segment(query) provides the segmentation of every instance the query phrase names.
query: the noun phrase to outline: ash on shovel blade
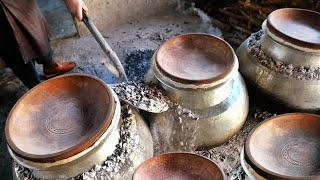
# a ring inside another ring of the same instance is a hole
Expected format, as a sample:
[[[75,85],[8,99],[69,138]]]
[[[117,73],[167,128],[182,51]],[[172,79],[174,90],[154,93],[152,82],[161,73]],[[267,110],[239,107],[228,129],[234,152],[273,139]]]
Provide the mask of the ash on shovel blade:
[[[169,109],[168,98],[164,95],[162,91],[158,86],[150,84],[147,84],[143,82],[139,82],[129,81],[131,82],[116,84],[113,88],[113,89],[120,99],[125,101],[140,109],[142,109],[148,112],[159,113],[167,111]]]

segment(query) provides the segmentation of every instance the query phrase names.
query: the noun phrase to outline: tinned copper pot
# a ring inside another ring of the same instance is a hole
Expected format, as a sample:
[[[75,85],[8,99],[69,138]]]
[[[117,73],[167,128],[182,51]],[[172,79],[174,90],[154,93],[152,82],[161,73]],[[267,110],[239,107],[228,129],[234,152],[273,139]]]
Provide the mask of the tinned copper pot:
[[[261,45],[261,50],[268,58],[272,59],[275,63],[269,66],[280,66],[286,63],[288,72],[282,73],[260,63],[257,57],[252,54],[249,45],[250,41],[258,41],[250,37],[238,48],[237,53],[240,65],[240,71],[246,80],[263,99],[260,103],[264,103],[267,96],[271,103],[267,106],[274,106],[276,101],[280,108],[285,107],[286,112],[288,108],[295,110],[313,112],[319,110],[320,94],[320,84],[319,77],[312,77],[312,73],[305,77],[295,77],[291,75],[291,70],[301,67],[306,67],[306,71],[313,71],[319,69],[320,65],[320,25],[319,21],[320,15],[319,13],[307,10],[291,8],[287,8],[277,10],[271,13],[266,21],[262,24],[262,35],[258,40]],[[319,72],[314,76],[318,76]]]
[[[194,179],[203,180],[207,179],[214,180],[225,180],[226,178],[224,173],[220,167],[214,162],[202,156],[190,153],[166,153],[154,157],[142,163],[136,170],[133,176],[132,180],[161,180],[168,179],[185,180]]]
[[[95,166],[103,164],[107,157],[113,154],[119,141],[122,121],[120,102],[117,96],[108,85],[98,78],[89,75],[75,74],[70,74],[54,78],[40,84],[31,90],[20,99],[10,113],[6,126],[6,135],[9,143],[8,147],[11,155],[15,162],[28,169],[36,178],[49,179],[68,179],[76,176],[89,170]],[[125,179],[131,178],[134,170],[141,163],[145,160],[153,156],[153,143],[151,135],[147,125],[137,111],[133,109],[130,128],[131,128],[132,139],[135,143],[135,148],[129,158],[125,160],[124,164],[114,176]],[[93,137],[101,129],[101,133],[93,139],[92,143],[88,144],[90,137]],[[19,180],[19,174],[14,170],[14,174]],[[108,125],[104,128],[105,121]],[[26,125],[23,127],[19,126],[22,124]]]
[[[283,180],[300,179],[320,179],[320,165],[319,161],[320,147],[319,139],[320,135],[319,131],[320,125],[320,115],[301,113],[289,113],[270,118],[262,122],[251,131],[247,138],[241,155],[241,163],[246,173],[253,179],[279,179]]]
[[[164,88],[167,94],[173,101],[178,103],[184,108],[190,109],[194,114],[198,115],[199,120],[193,120],[188,118],[178,117],[174,110],[159,114],[152,114],[150,118],[150,124],[155,143],[165,145],[165,148],[159,151],[187,150],[185,147],[196,149],[210,148],[221,144],[225,142],[240,130],[245,121],[248,111],[248,97],[245,84],[241,76],[238,71],[238,60],[233,50],[228,43],[217,37],[205,34],[185,34],[173,38],[165,42],[153,56],[152,66],[147,76],[147,81],[152,81],[157,83]]]

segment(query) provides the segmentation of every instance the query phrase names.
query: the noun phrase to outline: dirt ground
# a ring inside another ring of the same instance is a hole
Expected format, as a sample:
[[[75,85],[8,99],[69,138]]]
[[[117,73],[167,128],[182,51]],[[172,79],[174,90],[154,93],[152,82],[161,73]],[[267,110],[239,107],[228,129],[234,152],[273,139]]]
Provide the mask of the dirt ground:
[[[171,14],[163,16],[157,16],[132,22],[107,32],[102,32],[103,35],[118,54],[120,59],[124,62],[133,52],[140,51],[146,51],[150,54],[146,57],[141,57],[148,59],[151,52],[155,51],[163,41],[173,36],[189,32],[202,32],[214,34],[219,34],[218,30],[205,24],[196,16],[176,14]],[[71,60],[75,60],[78,65],[73,72],[92,74],[100,78],[107,83],[113,84],[118,82],[117,73],[94,40],[90,35],[86,37],[66,39],[52,42],[56,59]],[[197,152],[212,159],[217,162],[225,172],[229,179],[246,179],[245,174],[241,168],[239,160],[241,150],[247,136],[251,129],[261,121],[261,118],[254,117],[257,115],[255,110],[251,110],[244,126],[240,132],[229,141],[219,147],[207,151]],[[11,170],[10,159],[6,149],[6,143],[4,133],[4,129],[6,118],[11,108],[14,104],[27,90],[17,78],[12,74],[9,69],[0,70],[0,176],[4,179],[10,179]],[[145,66],[148,67],[147,63]],[[40,73],[40,68],[38,67]]]

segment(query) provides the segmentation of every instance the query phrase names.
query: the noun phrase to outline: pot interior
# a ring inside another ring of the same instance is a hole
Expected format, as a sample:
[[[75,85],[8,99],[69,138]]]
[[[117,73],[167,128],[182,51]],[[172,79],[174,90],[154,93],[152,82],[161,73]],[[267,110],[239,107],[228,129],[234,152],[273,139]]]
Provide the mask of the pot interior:
[[[267,23],[268,27],[270,27],[272,32],[289,41],[300,46],[304,46],[312,48],[314,47],[320,49],[320,13],[312,11],[302,9],[288,8],[283,8],[285,9],[280,9],[273,12],[268,16]]]
[[[288,114],[279,116],[268,120],[255,128],[248,137],[245,147],[245,152],[249,163],[258,169],[258,171],[262,172],[271,178],[278,178],[283,177],[294,178],[298,177],[304,179],[307,177],[316,176],[320,177],[320,141],[319,143],[320,135],[320,117],[316,115],[294,113],[296,114]]]
[[[198,84],[215,82],[224,78],[231,72],[236,62],[236,57],[233,50],[227,42],[217,37],[205,34],[184,34],[170,39],[163,44],[158,51],[156,57],[156,61],[159,68],[162,72],[170,78],[178,82],[187,84],[192,83]]]
[[[111,90],[102,81],[90,76],[77,74],[73,75],[62,76],[52,79],[40,84],[31,90],[19,100],[9,115],[6,127],[6,136],[10,147],[17,155],[29,160],[43,162],[49,162],[64,159],[74,155],[90,147],[105,131],[108,127],[113,117],[115,105]]]
[[[189,153],[170,153],[166,154],[163,154],[150,159],[146,161],[141,165],[138,168],[134,173],[133,180],[155,180],[170,179],[185,180],[202,179],[206,179],[219,180],[224,179],[224,175],[221,169],[213,162],[201,156]]]

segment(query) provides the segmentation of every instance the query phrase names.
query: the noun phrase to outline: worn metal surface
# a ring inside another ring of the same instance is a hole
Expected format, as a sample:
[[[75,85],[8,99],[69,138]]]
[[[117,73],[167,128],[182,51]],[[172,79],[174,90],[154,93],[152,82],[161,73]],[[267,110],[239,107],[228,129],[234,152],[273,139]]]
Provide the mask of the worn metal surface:
[[[320,116],[312,114],[294,113],[286,114],[271,118],[261,123],[252,130],[246,141],[244,150],[246,160],[254,170],[268,179],[320,179],[320,164],[319,160],[320,150],[320,145],[319,141],[320,137],[319,131],[320,127]]]
[[[94,144],[108,128],[115,114],[115,98],[110,87],[97,78],[89,75],[73,74],[56,77],[44,82],[29,91],[19,100],[9,114],[6,124],[6,137],[9,145],[13,152],[18,156],[31,161],[40,162],[53,162],[68,158],[85,150]]]
[[[30,169],[35,177],[47,179],[68,179],[85,172],[94,167],[94,165],[104,163],[107,157],[114,153],[115,147],[119,139],[119,125],[122,120],[120,117],[120,104],[117,99],[117,111],[110,127],[102,137],[96,142],[94,146],[70,158],[60,161],[52,163],[37,163],[24,160],[13,155],[15,161],[24,166]],[[137,111],[133,109],[132,128],[132,133],[134,133],[137,140],[135,148],[130,155],[130,158],[126,159],[123,165],[113,176],[116,179],[131,179],[134,171],[141,163],[153,156],[153,143],[151,135],[147,125]],[[16,178],[20,175],[14,170],[14,175]]]
[[[270,31],[271,32],[282,39],[296,45],[307,48],[320,50],[320,36],[319,38],[320,30],[320,21],[319,23],[320,13],[319,12],[304,9],[292,8],[285,8],[279,9],[274,11],[268,15],[267,22],[267,26]]]
[[[309,49],[309,50],[297,47],[293,45],[290,48],[289,44],[283,44],[278,42],[268,35],[264,35],[261,40],[261,49],[271,58],[275,60],[279,60],[284,62],[288,64],[291,64],[296,67],[297,66],[304,66],[319,67],[320,65],[320,50],[313,50]],[[268,34],[268,30],[264,27],[264,31]]]
[[[320,34],[318,21],[309,20],[320,16],[319,14],[314,12],[294,9],[280,9],[271,14],[263,24],[262,27],[264,34],[261,39],[261,49],[267,56],[275,61],[283,62],[287,64],[291,64],[294,67],[309,67],[318,68],[320,65],[320,50],[316,48],[317,44],[317,38]],[[317,80],[307,80],[294,78],[277,72],[264,66],[258,62],[256,58],[249,53],[249,46],[248,48],[249,39],[247,39],[237,50],[240,66],[240,71],[248,82],[253,85],[257,92],[267,96],[271,101],[275,101],[284,107],[302,111],[316,111],[320,109],[318,103],[320,100],[319,92],[320,88],[320,82]],[[305,32],[297,33],[296,31],[300,30],[305,28]],[[284,27],[283,24],[288,24],[288,27]],[[307,16],[301,20],[302,16]],[[301,40],[302,35],[305,39]]]
[[[119,138],[119,132],[120,110],[120,103],[115,94],[113,93],[116,103],[116,109],[113,118],[109,127],[99,139],[90,147],[75,155],[65,159],[53,162],[42,163],[40,162],[36,162],[24,159],[17,156],[9,149],[9,151],[13,159],[21,165],[30,169],[35,177],[47,179],[65,179],[73,177],[92,168],[95,164],[99,164],[104,162],[107,156],[112,154],[113,150],[114,150]]]
[[[215,147],[225,142],[241,129],[241,128],[244,123],[248,113],[248,96],[245,84],[241,76],[238,72],[238,63],[235,55],[227,58],[234,58],[235,62],[230,73],[225,74],[223,78],[217,81],[207,84],[194,85],[192,84],[183,84],[172,80],[162,73],[157,67],[155,56],[153,59],[153,63],[152,68],[148,75],[147,79],[156,81],[165,89],[168,95],[175,101],[179,103],[184,107],[189,109],[199,116],[199,120],[185,120],[183,123],[175,119],[170,111],[160,114],[153,114],[150,118],[150,127],[153,134],[160,143],[161,144],[166,144],[172,148],[171,150],[178,150],[177,148],[186,137],[191,138],[191,139],[186,140],[191,143],[189,145],[199,149]],[[229,51],[233,51],[230,46]],[[192,67],[188,67],[190,68],[192,72]],[[182,127],[177,129],[176,127]]]
[[[156,54],[156,64],[160,71],[171,79],[180,83],[189,84],[207,84],[223,80],[233,69],[236,63],[235,59],[235,55],[233,51],[230,51],[229,45],[222,40],[208,34],[194,33],[188,33],[190,34],[185,34],[174,37],[168,40],[161,46]]]
[[[138,167],[133,176],[133,180],[159,180],[168,179],[185,180],[200,179],[221,180],[226,179],[224,173],[217,164],[210,160],[204,157],[195,154],[189,153],[168,153],[166,154],[162,154],[152,158],[146,161]]]
[[[240,162],[243,169],[248,177],[249,180],[266,180],[266,178],[265,178],[260,175],[253,169],[252,168],[246,161],[244,157],[244,149],[242,149],[240,156]]]
[[[262,65],[249,53],[248,40],[246,40],[237,50],[240,66],[240,71],[247,81],[254,85],[261,92],[268,95],[268,97],[280,102],[289,107],[295,109],[307,111],[317,111],[319,107],[320,98],[319,94],[320,90],[320,82],[317,80],[301,80],[278,73]],[[301,50],[297,50],[288,46],[276,42],[266,35],[262,44],[262,48],[275,60],[281,60],[288,63],[299,65],[310,66],[312,65],[319,66],[320,54],[310,53],[305,52],[301,54]]]

